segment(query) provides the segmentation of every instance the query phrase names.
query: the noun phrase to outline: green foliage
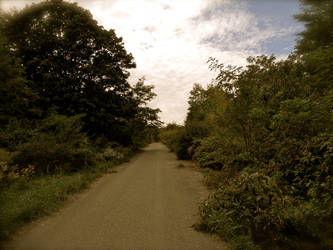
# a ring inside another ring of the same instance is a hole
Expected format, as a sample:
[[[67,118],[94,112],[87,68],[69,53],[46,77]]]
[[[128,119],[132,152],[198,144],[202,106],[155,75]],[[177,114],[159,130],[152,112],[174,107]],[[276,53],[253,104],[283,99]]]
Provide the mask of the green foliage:
[[[243,248],[251,250],[254,243],[279,247],[285,249],[298,247],[305,236],[320,247],[328,246],[325,238],[330,237],[333,225],[328,222],[332,215],[332,178],[332,137],[332,92],[328,84],[324,86],[314,73],[306,73],[310,56],[302,60],[294,55],[283,61],[278,61],[273,57],[260,56],[256,58],[249,58],[249,65],[245,69],[213,64],[220,72],[216,83],[200,91],[205,93],[204,98],[200,100],[200,110],[194,111],[190,107],[187,119],[187,132],[191,133],[194,127],[197,131],[209,125],[203,123],[210,121],[210,128],[206,134],[192,133],[193,158],[203,167],[222,170],[216,179],[210,178],[217,190],[201,208],[202,229],[217,233],[233,242],[244,242]],[[209,103],[214,103],[217,95],[221,101],[215,106]],[[325,71],[320,70],[318,74],[322,78]],[[192,118],[197,116],[202,117],[197,122]],[[319,228],[325,228],[324,233]],[[236,249],[240,246],[233,245]]]
[[[332,219],[332,207],[321,200],[306,201],[303,199],[295,199],[294,194],[289,194],[283,190],[286,187],[279,185],[278,175],[270,177],[264,173],[244,171],[239,174],[229,179],[218,174],[213,177],[209,175],[209,184],[216,179],[220,179],[219,184],[216,189],[204,203],[200,206],[201,222],[197,229],[218,233],[221,237],[230,241],[231,245],[233,249],[255,249],[254,244],[259,243],[264,249],[276,247],[278,249],[298,248],[302,245],[302,241],[314,241],[319,249],[321,241],[321,247],[329,246],[330,230],[330,225],[326,223]]]
[[[31,121],[24,119],[10,119],[4,128],[0,130],[0,145],[5,148],[6,148],[11,151],[15,151],[18,145],[19,145],[26,142],[33,136],[34,132],[34,127]]]
[[[1,13],[0,20],[0,54],[2,59],[0,73],[0,146],[5,147],[10,150],[20,149],[21,165],[24,161],[23,152],[28,152],[34,160],[26,158],[27,161],[37,161],[38,155],[32,156],[33,151],[44,148],[48,150],[48,157],[39,161],[38,165],[49,164],[52,169],[70,160],[77,167],[86,164],[79,155],[83,153],[87,139],[80,138],[81,134],[73,127],[68,126],[68,130],[73,130],[74,142],[70,142],[70,138],[60,139],[62,133],[55,134],[51,127],[42,128],[52,114],[57,114],[71,118],[82,115],[82,128],[91,141],[100,140],[105,144],[110,141],[114,141],[124,146],[141,147],[152,140],[153,132],[161,123],[158,117],[159,109],[152,109],[147,106],[148,102],[154,97],[153,86],[144,84],[144,78],[140,79],[136,85],[132,87],[127,81],[129,74],[128,69],[135,67],[132,55],[126,52],[122,38],[117,37],[114,30],[106,30],[97,24],[88,11],[72,3],[61,1],[47,1],[28,6],[19,12]],[[65,158],[58,163],[54,163],[57,156]],[[75,153],[75,143],[81,140],[79,147]],[[60,151],[72,151],[67,156]],[[66,129],[62,132],[71,134]],[[48,158],[52,153],[54,157]],[[42,167],[48,170],[48,166]]]
[[[279,234],[286,226],[281,217],[280,212],[288,207],[290,203],[288,197],[282,197],[282,191],[278,186],[276,180],[262,173],[257,172],[249,173],[244,171],[239,175],[228,182],[228,184],[221,186],[214,192],[208,200],[203,203],[200,209],[201,213],[203,226],[212,231],[220,233],[223,237],[232,238],[233,241],[237,241],[239,237],[251,239],[253,232],[275,232],[274,236],[271,240],[280,240],[281,236]]]
[[[20,145],[16,148],[18,152],[12,160],[11,165],[17,165],[23,168],[29,165],[34,165],[37,173],[45,173],[47,174],[56,172],[60,170],[68,171],[80,169],[92,164],[94,158],[93,153],[90,147],[88,139],[81,131],[82,129],[81,116],[74,116],[69,118],[61,115],[52,115],[41,122],[37,128],[33,132],[33,136],[26,142]]]
[[[128,133],[131,134],[131,141],[133,146],[138,148],[143,146],[149,142],[149,143],[153,141],[153,135],[155,130],[163,124],[159,119],[158,114],[161,110],[157,108],[155,109],[148,107],[148,103],[157,95],[153,91],[154,85],[144,85],[145,78],[141,78],[132,88],[133,99],[135,104],[136,110],[136,114],[134,118],[128,121]],[[156,136],[156,130],[155,133]]]
[[[220,138],[214,137],[208,137],[201,140],[200,141],[200,146],[197,147],[193,156],[194,161],[195,160],[199,163],[200,167],[207,168],[216,169],[220,170],[222,168],[226,161],[225,157],[226,157],[225,153],[223,150],[224,144],[221,142]]]
[[[230,241],[234,249],[254,249],[257,243],[263,249],[277,248],[282,249],[306,248],[311,245],[317,249],[330,249],[333,245],[331,240],[333,233],[333,196],[333,149],[333,92],[332,85],[333,49],[332,42],[333,6],[331,1],[322,0],[318,1],[304,0],[304,13],[297,16],[299,20],[305,22],[306,28],[297,44],[297,53],[279,61],[273,56],[249,57],[247,67],[226,66],[213,59],[209,60],[211,69],[218,72],[217,80],[205,88],[197,84],[193,88],[189,100],[190,106],[182,133],[189,137],[187,148],[191,150],[191,155],[201,167],[215,170],[206,173],[206,183],[217,190],[200,206],[201,223],[198,227],[207,231],[217,233],[222,237]],[[171,148],[180,144],[179,136],[177,141],[171,141],[178,136],[169,136]]]
[[[11,119],[17,119],[30,118],[38,117],[40,112],[35,103],[37,97],[35,93],[28,87],[28,81],[23,77],[24,73],[23,69],[21,68],[17,59],[9,55],[9,50],[6,46],[6,40],[3,34],[2,29],[0,29],[0,80],[0,129],[7,125]],[[0,15],[0,24],[2,27],[2,21]]]
[[[303,13],[295,16],[296,19],[304,23],[306,28],[304,31],[299,34],[302,38],[298,41],[297,48],[298,53],[303,54],[311,53],[313,51],[321,47],[332,46],[333,42],[333,5],[332,1],[328,0],[302,0],[303,6]]]
[[[162,128],[160,132],[160,137],[161,141],[169,147],[171,151],[176,153],[177,157],[182,160],[187,160],[191,158],[191,150],[190,148],[192,144],[192,139],[185,129],[184,127],[173,124],[169,125],[168,124],[166,128]]]
[[[140,79],[136,86],[131,87],[127,80],[129,74],[128,70],[135,67],[132,55],[126,52],[122,38],[117,37],[114,30],[106,30],[97,24],[90,13],[76,4],[63,1],[47,1],[31,5],[7,18],[5,25],[5,33],[8,39],[8,47],[14,56],[20,59],[25,68],[25,74],[29,82],[30,89],[39,96],[36,101],[39,107],[43,107],[44,118],[54,111],[62,115],[70,116],[84,114],[83,127],[88,136],[92,139],[105,136],[109,141],[114,141],[127,146],[133,144],[140,146],[145,137],[139,138],[140,133],[134,130],[135,126],[140,131],[146,131],[146,127],[155,127],[159,125],[158,116],[159,109],[148,108],[146,104],[156,95],[152,92],[153,86],[144,86],[144,79]]]

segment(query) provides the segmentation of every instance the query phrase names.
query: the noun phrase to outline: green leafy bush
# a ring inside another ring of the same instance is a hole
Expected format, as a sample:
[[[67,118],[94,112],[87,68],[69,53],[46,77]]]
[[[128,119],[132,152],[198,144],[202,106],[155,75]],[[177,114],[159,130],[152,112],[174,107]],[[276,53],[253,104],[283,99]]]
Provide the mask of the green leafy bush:
[[[226,161],[226,155],[223,149],[224,147],[223,143],[221,142],[220,138],[214,137],[208,137],[199,141],[199,145],[195,150],[195,154],[194,152],[193,159],[195,160],[199,163],[200,167],[207,168],[215,169],[217,170],[222,168]]]
[[[11,151],[15,151],[17,146],[30,140],[34,133],[33,126],[31,122],[27,120],[25,120],[11,119],[6,126],[2,129],[0,129],[0,146],[6,148]]]
[[[161,141],[169,147],[171,151],[176,153],[178,159],[185,160],[191,159],[191,155],[190,148],[192,145],[192,137],[187,132],[185,128],[180,126],[175,126],[177,127],[166,128],[160,133],[160,137]]]
[[[278,233],[282,232],[286,226],[280,215],[280,211],[290,206],[290,198],[282,195],[282,191],[277,184],[276,180],[262,173],[257,172],[253,173],[249,173],[244,171],[239,176],[232,179],[225,185],[221,186],[201,205],[200,210],[202,221],[202,228],[209,231],[218,233],[223,237],[230,238],[234,242],[238,241],[240,236],[243,242],[246,237],[249,245],[253,245],[253,237],[255,233],[266,232],[274,232],[274,236],[271,240],[278,240],[281,238]]]
[[[18,146],[17,149],[18,153],[12,158],[11,164],[19,166],[23,168],[28,165],[34,165],[37,174],[46,173],[54,173],[60,170],[71,171],[82,168],[92,163],[94,159],[93,152],[90,147],[88,139],[82,131],[81,116],[68,117],[59,115],[52,115],[41,122],[38,127],[34,131],[34,135],[26,142]]]

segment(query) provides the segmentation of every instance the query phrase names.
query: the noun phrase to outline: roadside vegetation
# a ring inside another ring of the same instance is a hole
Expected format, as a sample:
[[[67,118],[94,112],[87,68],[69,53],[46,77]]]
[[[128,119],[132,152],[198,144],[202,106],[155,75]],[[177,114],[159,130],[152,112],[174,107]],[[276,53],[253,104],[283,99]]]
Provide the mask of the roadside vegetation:
[[[159,110],[147,107],[147,103],[154,98],[153,87],[144,83],[144,78],[139,79],[135,85],[130,85],[127,80],[129,76],[128,70],[136,66],[131,54],[126,51],[121,37],[117,37],[114,30],[106,30],[97,24],[90,13],[76,4],[57,0],[51,0],[29,6],[18,12],[0,13],[0,202],[0,241],[4,240],[20,226],[25,223],[49,213],[59,207],[68,196],[87,187],[91,181],[107,172],[109,168],[126,160],[137,150],[157,137],[157,128],[160,124],[158,117]]]
[[[193,159],[205,170],[206,182],[213,190],[208,199],[201,204],[200,209],[201,222],[197,225],[198,229],[216,233],[229,242],[233,249],[333,249],[333,243],[333,107],[333,2],[325,0],[303,0],[303,14],[295,16],[297,20],[304,22],[306,30],[301,33],[294,53],[285,59],[279,60],[272,56],[249,57],[247,67],[225,66],[212,57],[209,61],[210,68],[219,72],[216,80],[206,87],[196,84],[190,93],[189,108],[184,126],[170,124],[160,130],[161,140],[181,159]]]

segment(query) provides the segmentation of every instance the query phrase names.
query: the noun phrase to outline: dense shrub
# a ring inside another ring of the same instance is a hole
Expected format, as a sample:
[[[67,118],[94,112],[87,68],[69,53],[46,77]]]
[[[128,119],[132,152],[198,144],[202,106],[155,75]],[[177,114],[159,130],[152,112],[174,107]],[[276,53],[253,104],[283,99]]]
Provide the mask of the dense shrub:
[[[12,120],[9,120],[7,125],[2,129],[0,129],[0,146],[5,148],[11,151],[15,151],[16,147],[20,144],[24,143],[31,139],[35,131],[33,129],[33,125],[30,121],[26,120],[10,119]]]
[[[207,137],[207,138],[200,140],[199,143],[200,146],[196,147],[195,152],[193,156],[193,159],[197,161],[199,163],[200,167],[213,169],[220,170],[226,162],[226,158],[227,156],[225,153],[224,146],[219,137]]]
[[[244,151],[239,143],[228,139],[227,136],[218,136],[214,135],[195,141],[192,147],[193,149],[193,159],[199,163],[200,167],[213,169],[217,170],[221,170],[223,167],[228,168],[232,167],[236,170],[240,170],[253,163],[254,159],[252,159],[250,153]]]
[[[185,160],[191,159],[191,154],[192,138],[187,132],[185,128],[183,127],[177,126],[175,127],[162,129],[160,136],[161,141],[169,147],[171,151],[176,153],[178,159]]]
[[[247,170],[236,176],[228,180],[224,179],[219,186],[200,207],[200,214],[202,219],[199,228],[210,232],[218,233],[221,237],[230,241],[233,249],[254,249],[254,243],[262,245],[264,249],[274,247],[279,247],[283,249],[296,248],[300,247],[302,242],[296,239],[317,242],[317,247],[322,248],[329,247],[332,242],[330,242],[331,234],[329,226],[326,222],[331,220],[333,215],[332,203],[321,200],[315,200],[307,201],[300,198],[296,198],[279,185],[278,175],[270,177],[264,173],[256,172],[251,173]]]
[[[280,213],[285,209],[290,206],[290,198],[282,196],[282,191],[277,184],[276,180],[262,173],[250,173],[245,172],[234,178],[226,185],[221,186],[212,194],[208,200],[203,203],[200,209],[202,220],[202,227],[212,232],[217,232],[224,237],[231,238],[236,243],[241,236],[243,242],[247,237],[249,246],[253,244],[252,238],[254,233],[263,232],[275,232],[274,237],[270,240],[280,240],[282,236],[277,235],[276,232],[281,232],[285,229],[286,225],[282,219]]]
[[[94,158],[93,153],[90,147],[88,139],[82,131],[81,116],[67,117],[59,115],[52,115],[41,122],[39,126],[35,129],[32,138],[17,147],[18,152],[12,160],[11,165],[17,165],[23,168],[30,164],[35,166],[36,173],[53,173],[62,170],[71,171],[82,168],[92,163]]]

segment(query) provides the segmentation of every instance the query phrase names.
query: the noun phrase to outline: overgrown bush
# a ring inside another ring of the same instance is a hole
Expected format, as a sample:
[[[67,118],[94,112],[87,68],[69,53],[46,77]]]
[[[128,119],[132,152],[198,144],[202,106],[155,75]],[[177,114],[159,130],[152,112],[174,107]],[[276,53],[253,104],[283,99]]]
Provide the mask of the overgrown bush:
[[[332,245],[331,237],[332,233],[330,226],[327,222],[332,220],[333,216],[333,208],[331,199],[326,201],[320,199],[304,200],[304,198],[297,198],[286,190],[291,187],[281,187],[277,178],[278,174],[271,177],[263,173],[243,171],[240,175],[220,183],[220,185],[200,207],[200,214],[202,219],[199,228],[206,231],[217,233],[223,238],[229,240],[233,249],[255,249],[254,244],[262,245],[263,249],[276,247],[282,249],[292,249],[299,248],[307,242],[316,242],[317,248],[324,249],[329,249]]]
[[[281,233],[287,225],[282,219],[280,212],[289,207],[291,202],[289,197],[283,196],[282,191],[277,184],[276,180],[262,173],[256,172],[252,173],[244,172],[237,177],[232,179],[225,185],[219,187],[202,205],[200,209],[200,213],[202,218],[202,227],[209,231],[218,233],[222,236],[232,240],[234,243],[238,241],[240,236],[242,243],[247,237],[249,246],[253,245],[253,238],[254,234],[264,232],[274,232],[274,236],[269,240],[276,241],[282,239]]]
[[[180,126],[175,126],[177,127],[165,128],[161,130],[160,137],[161,141],[169,147],[171,151],[176,153],[178,159],[185,160],[191,159],[191,155],[190,148],[192,145],[192,139],[190,135],[187,132],[185,128]]]
[[[193,159],[197,161],[199,163],[200,167],[207,168],[216,169],[214,170],[219,170],[222,168],[226,161],[226,152],[223,150],[224,146],[220,139],[221,138],[213,137],[208,137],[199,141],[200,146],[197,147],[193,156]]]
[[[25,120],[11,119],[6,126],[2,129],[0,129],[0,147],[3,147],[11,151],[15,151],[17,146],[20,144],[25,143],[29,140],[31,139],[35,132],[33,128],[33,123],[32,125],[31,121]]]
[[[318,136],[299,139],[288,136],[279,143],[273,144],[276,152],[266,165],[263,161],[259,166],[254,165],[255,159],[251,161],[244,161],[245,165],[241,168],[237,168],[238,164],[233,164],[229,161],[219,172],[205,174],[209,186],[217,188],[213,195],[201,205],[200,212],[202,217],[200,228],[210,232],[218,233],[222,237],[230,241],[234,249],[255,249],[254,244],[262,245],[263,249],[275,247],[282,249],[308,248],[307,243],[317,249],[330,249],[333,245],[331,240],[333,233],[331,221],[333,217],[333,179],[332,175],[333,169],[332,138],[331,134],[323,134]],[[223,146],[222,139],[207,138],[201,141],[201,145],[196,150],[194,156],[203,167],[214,168],[214,161],[225,163],[228,155],[226,152],[221,153]],[[255,155],[245,154],[244,159],[250,159],[256,157],[259,152]],[[241,157],[232,154],[234,160]]]
[[[58,171],[71,171],[83,168],[93,163],[94,158],[94,154],[91,148],[87,137],[82,131],[81,116],[68,117],[59,115],[52,115],[41,122],[38,127],[34,130],[33,135],[28,141],[18,146],[17,147],[17,153],[10,163],[24,168],[28,165],[34,165],[36,173],[39,174],[46,173],[44,174],[54,173]]]

